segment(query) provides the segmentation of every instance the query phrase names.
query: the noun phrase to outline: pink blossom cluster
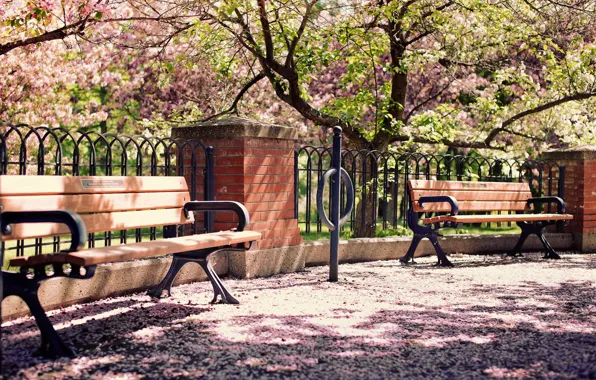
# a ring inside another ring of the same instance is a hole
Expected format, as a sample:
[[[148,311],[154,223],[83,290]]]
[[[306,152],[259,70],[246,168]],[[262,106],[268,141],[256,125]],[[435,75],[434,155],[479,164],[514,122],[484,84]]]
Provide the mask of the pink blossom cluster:
[[[171,44],[160,49],[147,48],[141,44],[150,44],[162,32],[167,32],[162,24],[155,22],[131,22],[125,23],[96,23],[86,29],[84,38],[71,36],[63,40],[47,41],[40,45],[29,45],[25,48],[14,49],[3,55],[3,69],[0,74],[0,120],[40,125],[77,127],[94,125],[103,121],[113,122],[121,132],[125,125],[135,128],[126,132],[133,133],[143,119],[167,120],[177,112],[181,113],[196,106],[204,113],[210,108],[218,109],[218,90],[212,90],[223,86],[213,86],[214,75],[206,64],[178,64],[178,58],[189,51],[189,43]],[[151,14],[139,7],[133,9],[128,2],[109,3],[109,10],[107,4],[96,1],[75,3],[70,1],[67,7],[83,6],[86,10],[78,15],[83,18],[85,11],[110,11],[113,17],[147,16]],[[0,45],[26,36],[27,30],[8,26],[0,28]],[[3,20],[16,17],[29,6],[10,1],[12,8],[3,14]],[[29,3],[44,6],[46,10],[52,9],[52,1]],[[157,3],[152,5],[158,11],[165,6]],[[45,30],[50,30],[59,24],[48,24]],[[21,37],[14,37],[18,31]]]

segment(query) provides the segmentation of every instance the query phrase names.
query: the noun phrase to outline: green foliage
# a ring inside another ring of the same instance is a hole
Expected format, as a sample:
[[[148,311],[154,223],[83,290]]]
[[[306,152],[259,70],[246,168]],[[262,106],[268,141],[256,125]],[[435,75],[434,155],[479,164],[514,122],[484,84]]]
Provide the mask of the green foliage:
[[[436,142],[440,142],[444,140],[453,141],[458,131],[461,126],[459,121],[453,117],[456,111],[453,106],[446,104],[442,104],[433,111],[430,110],[412,117],[411,124],[430,141]]]
[[[472,234],[476,235],[489,234],[519,234],[521,230],[518,226],[512,227],[505,226],[499,227],[473,227],[469,226],[465,228],[446,228],[441,230],[439,234],[442,236],[455,235],[461,235]],[[398,224],[397,228],[387,228],[383,229],[381,223],[377,224],[376,237],[391,237],[412,236],[413,234],[411,230],[401,224]],[[330,239],[329,231],[325,228],[321,233],[313,232],[308,233],[304,232],[304,226],[301,224],[301,235],[305,241],[327,240]],[[340,235],[340,239],[348,239],[353,238],[353,231],[344,229]],[[314,224],[312,229],[316,231]]]
[[[64,77],[76,70],[72,62],[97,63],[92,76],[41,87],[42,79],[23,84],[17,75],[3,73],[1,116],[8,118],[16,114],[35,114],[25,100],[52,101],[47,94],[61,102],[71,94],[76,115],[81,116],[95,103],[104,111],[72,119],[74,124],[89,120],[108,130],[147,126],[156,131],[161,123],[184,123],[209,116],[245,112],[247,116],[304,128],[327,128],[340,124],[355,146],[385,150],[393,141],[419,148],[420,144],[441,144],[461,148],[491,148],[505,150],[508,155],[534,155],[553,144],[596,144],[596,120],[592,113],[596,91],[595,1],[590,0],[576,7],[543,0],[492,2],[480,0],[367,2],[348,0],[262,2],[233,0],[192,4],[175,0],[170,5],[150,0],[132,10],[123,3],[61,3],[73,20],[87,20],[85,39],[66,41],[55,61],[65,62]],[[48,3],[35,1],[9,7],[11,12],[0,13],[1,33],[11,42],[14,36],[32,37],[62,25]],[[214,71],[211,95],[221,95],[221,100],[213,103],[208,96],[198,96],[192,91],[201,87],[203,81],[189,79],[187,74],[207,66]],[[169,16],[166,23],[137,22],[135,15],[157,14]],[[144,41],[146,49],[119,55],[118,46],[127,46],[132,41]],[[259,73],[267,74],[255,92],[242,87]],[[95,36],[110,35],[93,48],[85,40],[96,42],[86,32],[96,25]],[[227,110],[240,90],[247,91],[235,109]],[[27,56],[19,56],[5,72],[12,73]],[[115,24],[108,21],[116,16],[132,18]],[[27,122],[38,121],[30,115]],[[93,82],[87,88],[82,81]]]
[[[411,230],[404,226],[400,225],[399,225],[395,228],[389,228],[383,229],[381,224],[377,225],[376,237],[380,237],[401,236],[412,236],[413,234]]]

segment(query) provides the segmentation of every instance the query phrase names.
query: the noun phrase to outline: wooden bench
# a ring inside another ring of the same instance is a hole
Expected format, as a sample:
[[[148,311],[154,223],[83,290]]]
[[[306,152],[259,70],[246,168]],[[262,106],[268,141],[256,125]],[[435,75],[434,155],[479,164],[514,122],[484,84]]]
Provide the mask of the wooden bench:
[[[439,244],[437,237],[439,229],[449,227],[459,227],[464,223],[505,222],[516,222],[521,229],[521,234],[517,243],[509,255],[521,255],[521,248],[529,235],[536,234],[547,251],[545,258],[559,259],[560,258],[545,238],[543,232],[546,227],[559,223],[566,223],[574,217],[565,213],[565,205],[563,200],[557,196],[532,197],[529,185],[525,183],[444,181],[436,180],[410,180],[408,184],[410,193],[410,205],[407,218],[409,228],[414,232],[413,240],[405,256],[399,260],[403,263],[414,262],[414,253],[422,238],[428,238],[433,245],[438,257],[438,264],[442,266],[452,266]],[[557,213],[536,213],[540,206],[546,204],[556,204]],[[423,217],[420,225],[418,213],[434,213],[439,215]],[[460,212],[473,212],[482,214],[470,215],[461,215]],[[496,214],[496,212],[506,212],[506,214]],[[513,210],[516,214],[508,214]],[[523,213],[529,211],[535,213]]]
[[[55,176],[21,176],[1,175],[0,180],[1,233],[3,241],[69,235],[70,243],[67,249],[52,253],[10,259],[10,266],[21,267],[19,272],[2,271],[3,298],[12,295],[21,297],[29,307],[40,329],[42,344],[39,353],[46,356],[74,356],[73,352],[59,337],[42,307],[37,294],[41,282],[49,278],[63,276],[79,279],[92,278],[98,264],[111,263],[157,256],[173,255],[173,262],[163,281],[148,293],[159,298],[166,289],[169,296],[171,285],[182,266],[189,262],[196,262],[203,268],[213,286],[215,303],[220,296],[221,302],[237,304],[237,300],[228,292],[208,261],[210,255],[221,250],[249,250],[253,242],[260,239],[261,233],[243,230],[249,222],[248,212],[241,203],[221,201],[191,201],[185,177],[77,177]],[[235,230],[178,237],[178,226],[193,223],[196,211],[232,211],[238,216],[238,226]],[[164,225],[164,239],[127,243],[125,234],[115,234],[114,240],[121,239],[122,245],[85,248],[88,233],[148,228]]]

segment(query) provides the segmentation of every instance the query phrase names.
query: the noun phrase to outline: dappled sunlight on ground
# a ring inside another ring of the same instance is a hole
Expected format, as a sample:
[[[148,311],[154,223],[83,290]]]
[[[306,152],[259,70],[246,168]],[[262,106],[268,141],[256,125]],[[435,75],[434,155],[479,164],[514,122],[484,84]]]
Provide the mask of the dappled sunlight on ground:
[[[3,375],[8,378],[161,378],[165,377],[212,378],[359,378],[363,379],[400,378],[545,378],[568,379],[596,377],[596,255],[566,255],[559,261],[543,260],[537,257],[509,259],[493,256],[466,256],[453,258],[456,268],[434,268],[435,258],[418,259],[419,265],[403,266],[395,261],[340,265],[340,283],[327,283],[327,267],[308,268],[305,272],[251,280],[223,279],[242,304],[238,305],[208,305],[212,296],[210,283],[199,283],[174,287],[173,297],[156,301],[143,294],[138,294],[69,307],[49,313],[59,332],[79,353],[76,359],[46,360],[30,356],[39,344],[39,336],[32,318],[23,318],[3,324]]]

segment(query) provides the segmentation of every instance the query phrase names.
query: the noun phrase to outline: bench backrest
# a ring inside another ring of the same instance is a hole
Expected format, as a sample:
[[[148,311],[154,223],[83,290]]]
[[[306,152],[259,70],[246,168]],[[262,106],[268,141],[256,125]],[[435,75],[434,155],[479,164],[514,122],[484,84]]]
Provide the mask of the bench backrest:
[[[528,183],[487,182],[451,181],[429,180],[410,180],[409,185],[411,202],[415,212],[447,212],[451,210],[449,203],[424,203],[424,209],[417,203],[421,196],[452,196],[457,200],[459,211],[480,211],[484,212],[497,211],[523,211],[528,209],[527,200],[532,196]]]
[[[194,221],[192,212],[187,219],[182,207],[191,198],[184,177],[146,177],[118,176],[110,177],[90,176],[86,177],[56,176],[26,176],[0,175],[0,205],[3,211],[69,210],[80,213],[89,233],[171,225],[186,224]],[[70,234],[64,225],[50,223],[15,224],[10,235],[3,235],[3,240],[9,240]]]

